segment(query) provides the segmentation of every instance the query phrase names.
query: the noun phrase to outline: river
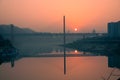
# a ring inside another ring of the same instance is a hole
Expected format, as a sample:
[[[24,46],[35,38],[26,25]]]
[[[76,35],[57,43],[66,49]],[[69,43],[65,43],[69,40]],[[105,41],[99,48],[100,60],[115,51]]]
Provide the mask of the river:
[[[0,66],[0,80],[105,80],[115,80],[120,77],[120,63],[120,57],[114,56],[116,57],[100,56],[79,56],[77,57],[67,57],[66,60],[66,75],[64,75],[64,62],[63,57],[23,57],[19,59],[18,59],[13,63],[15,64],[14,67],[11,67],[11,63],[9,62],[2,63]],[[72,54],[79,54],[82,52],[79,52],[75,50],[76,51],[71,51],[67,52],[67,54],[71,53]],[[60,52],[52,51],[51,54],[55,54],[60,53],[58,54],[63,54],[63,52]],[[110,76],[111,72],[113,74]],[[114,60],[114,59],[118,59],[119,60]],[[108,79],[109,78],[111,79]]]
[[[45,38],[38,36],[15,36],[14,39],[13,45],[18,49],[20,56],[14,59],[15,58],[9,58],[9,57],[5,59],[0,59],[0,80],[118,80],[116,79],[120,77],[120,56],[104,56],[100,54],[94,54],[93,56],[93,53],[80,52],[76,50],[66,49],[66,55],[71,54],[80,55],[78,56],[72,56],[66,57],[66,76],[64,73],[64,60],[63,56],[59,56],[55,57],[54,55],[59,55],[63,54],[64,50],[62,47],[61,47],[57,45],[61,45],[63,43],[63,39],[61,38]],[[67,41],[69,42],[74,41],[69,38],[68,39]],[[41,57],[41,55],[50,55],[48,56]],[[49,57],[51,54],[53,56]]]

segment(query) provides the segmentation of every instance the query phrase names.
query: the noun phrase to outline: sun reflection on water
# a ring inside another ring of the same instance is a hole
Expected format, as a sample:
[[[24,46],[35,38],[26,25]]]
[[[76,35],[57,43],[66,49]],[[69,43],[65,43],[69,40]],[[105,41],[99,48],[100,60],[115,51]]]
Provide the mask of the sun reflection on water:
[[[78,50],[75,50],[74,53],[78,53]]]

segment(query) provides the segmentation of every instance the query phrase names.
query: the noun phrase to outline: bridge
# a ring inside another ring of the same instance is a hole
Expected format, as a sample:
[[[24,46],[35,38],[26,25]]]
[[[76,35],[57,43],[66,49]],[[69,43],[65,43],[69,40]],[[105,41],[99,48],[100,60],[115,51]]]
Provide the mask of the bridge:
[[[19,57],[23,57],[23,58],[27,57],[31,58],[29,57],[64,57],[64,54],[42,54],[38,55],[19,55]],[[66,57],[85,57],[98,56],[104,56],[106,55],[93,54],[66,54]]]
[[[54,39],[52,40],[56,39],[59,40],[63,40],[63,33],[31,33],[27,34],[29,33],[22,34],[24,33],[17,34],[19,33],[13,33],[15,34],[10,35],[12,34],[3,34],[1,35],[5,35],[3,36],[9,39],[13,39],[11,38],[15,39],[20,38],[33,37],[35,39],[36,38],[37,39],[38,38],[42,40],[43,39],[48,39],[46,40]],[[66,41],[71,42],[79,39],[91,37],[95,37],[104,36],[108,34],[106,33],[66,33]]]

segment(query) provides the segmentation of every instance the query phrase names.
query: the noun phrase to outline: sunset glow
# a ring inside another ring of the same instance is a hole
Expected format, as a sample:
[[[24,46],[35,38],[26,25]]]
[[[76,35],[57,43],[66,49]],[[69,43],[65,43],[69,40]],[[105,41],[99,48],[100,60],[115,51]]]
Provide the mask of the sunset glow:
[[[53,1],[47,0],[0,0],[0,24],[11,24],[11,23],[17,26],[24,28],[28,28],[32,29],[36,31],[47,32],[62,32],[62,16],[65,15],[66,15],[66,24],[67,28],[71,31],[73,31],[73,27],[71,26],[79,26],[80,31],[83,32],[91,32],[94,28],[99,32],[106,32],[107,25],[105,25],[109,22],[115,21],[119,21],[120,19],[120,7],[120,0],[51,0]]]

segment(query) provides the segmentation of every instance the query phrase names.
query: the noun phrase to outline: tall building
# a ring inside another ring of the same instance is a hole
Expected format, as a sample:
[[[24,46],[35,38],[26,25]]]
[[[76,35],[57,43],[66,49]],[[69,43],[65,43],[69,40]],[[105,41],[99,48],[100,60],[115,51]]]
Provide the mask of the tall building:
[[[108,23],[108,36],[111,37],[120,37],[120,21],[116,22],[112,22]]]

